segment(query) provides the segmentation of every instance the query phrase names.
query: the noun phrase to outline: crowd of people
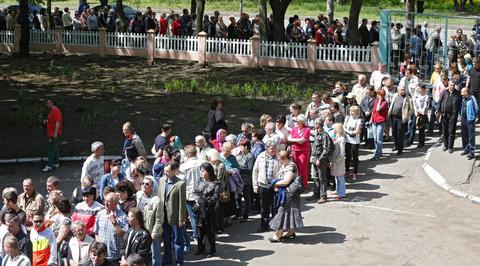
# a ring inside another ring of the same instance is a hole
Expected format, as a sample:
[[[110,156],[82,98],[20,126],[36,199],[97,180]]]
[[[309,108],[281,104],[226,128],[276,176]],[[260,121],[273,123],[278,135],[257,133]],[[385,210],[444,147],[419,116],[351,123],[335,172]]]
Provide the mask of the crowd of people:
[[[406,67],[405,73],[396,86],[383,63],[368,78],[363,74],[358,76],[358,82],[350,89],[344,84],[337,82],[332,92],[322,94],[314,92],[305,112],[298,103],[290,104],[290,113],[276,115],[264,114],[260,116],[259,127],[245,121],[235,136],[235,129],[229,128],[223,112],[223,103],[219,97],[215,97],[208,112],[207,125],[191,144],[184,146],[171,124],[164,124],[150,149],[146,148],[130,122],[123,123],[122,130],[125,136],[122,156],[112,161],[104,160],[105,148],[100,140],[91,144],[91,154],[83,163],[80,182],[71,195],[67,195],[61,187],[61,179],[53,175],[46,180],[47,195],[38,194],[30,177],[23,180],[23,192],[19,193],[15,187],[4,188],[2,195],[5,204],[0,213],[0,238],[3,244],[0,254],[4,262],[17,261],[17,265],[144,265],[184,264],[184,254],[190,252],[192,240],[198,243],[194,255],[212,257],[216,252],[216,235],[223,233],[226,227],[236,221],[240,223],[251,222],[251,216],[255,211],[260,213],[258,232],[274,231],[269,242],[295,241],[296,230],[303,227],[300,196],[307,192],[313,192],[308,200],[322,204],[347,198],[346,183],[358,180],[360,143],[364,142],[367,149],[373,149],[371,160],[376,163],[383,158],[383,141],[393,141],[393,150],[400,157],[405,147],[412,145],[418,130],[418,147],[424,146],[426,132],[432,134],[436,126],[442,137],[444,151],[453,152],[457,121],[461,124],[463,154],[473,160],[475,156],[475,126],[479,111],[476,99],[480,93],[480,60],[475,57],[466,84],[457,85],[448,74],[455,69],[443,71],[440,64],[436,64],[431,80],[433,88],[431,104],[424,84],[420,84],[414,61]],[[59,167],[58,144],[61,138],[63,120],[60,108],[51,99],[46,102],[50,112],[45,122],[49,145],[48,162],[43,171],[49,172]],[[150,154],[154,162],[148,160]]]

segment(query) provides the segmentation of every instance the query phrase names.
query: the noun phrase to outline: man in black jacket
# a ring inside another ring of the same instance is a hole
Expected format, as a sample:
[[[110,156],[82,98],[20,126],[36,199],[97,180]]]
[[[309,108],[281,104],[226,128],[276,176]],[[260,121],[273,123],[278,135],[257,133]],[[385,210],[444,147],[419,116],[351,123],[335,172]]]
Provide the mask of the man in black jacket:
[[[370,35],[369,31],[367,27],[368,23],[368,21],[365,17],[363,20],[362,18],[362,23],[358,30],[358,32],[360,40],[360,45],[363,46],[368,46],[370,43]]]
[[[448,89],[443,91],[440,97],[438,109],[436,113],[437,116],[441,115],[441,120],[443,131],[443,136],[444,146],[443,151],[449,150],[449,153],[453,153],[453,147],[455,138],[456,126],[457,119],[461,104],[462,98],[459,91],[455,89],[455,84],[453,81],[449,81],[448,85]]]
[[[5,216],[5,223],[8,229],[8,232],[15,237],[16,237],[19,243],[19,251],[26,256],[31,260],[32,260],[32,243],[30,240],[29,236],[22,230],[21,229],[20,220],[19,218],[16,214],[8,213]],[[2,252],[3,250],[3,245],[2,247]]]

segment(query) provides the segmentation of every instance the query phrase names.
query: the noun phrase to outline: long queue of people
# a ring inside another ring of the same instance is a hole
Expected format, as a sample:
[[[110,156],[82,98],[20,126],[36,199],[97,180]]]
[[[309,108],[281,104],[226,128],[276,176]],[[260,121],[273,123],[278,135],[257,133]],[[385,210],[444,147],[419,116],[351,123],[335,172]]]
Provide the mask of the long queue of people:
[[[258,232],[274,231],[269,242],[295,241],[296,229],[303,227],[300,196],[306,192],[313,192],[309,200],[321,204],[347,198],[346,183],[358,180],[360,143],[364,141],[367,148],[373,149],[371,160],[375,163],[383,159],[383,142],[393,140],[393,150],[401,157],[405,145],[412,145],[418,132],[418,147],[425,146],[425,133],[439,125],[445,151],[452,153],[457,123],[461,123],[463,155],[473,160],[475,151],[475,124],[479,111],[476,99],[480,91],[480,61],[475,58],[466,83],[459,87],[437,63],[431,80],[433,87],[431,105],[425,85],[419,83],[414,61],[406,66],[405,74],[396,86],[383,63],[368,79],[365,75],[358,75],[358,82],[349,90],[345,84],[337,82],[332,92],[323,94],[315,92],[304,113],[300,104],[292,103],[289,114],[273,116],[262,114],[258,128],[247,122],[243,123],[237,135],[232,135],[223,111],[223,104],[220,98],[214,98],[208,113],[207,125],[201,134],[195,137],[194,144],[184,146],[170,124],[164,124],[152,147],[147,149],[131,123],[127,122],[121,127],[125,137],[122,158],[111,161],[104,160],[105,149],[102,142],[96,141],[91,146],[92,153],[83,164],[80,183],[69,197],[61,187],[61,179],[52,175],[46,181],[47,194],[45,198],[36,191],[31,179],[27,178],[23,181],[23,193],[19,194],[15,188],[5,188],[2,195],[5,205],[0,212],[0,238],[3,244],[0,255],[4,261],[17,260],[27,265],[140,265],[184,264],[184,254],[191,252],[191,241],[197,241],[196,256],[214,257],[217,247],[215,238],[234,222],[251,222],[251,215],[256,211],[260,213]],[[60,167],[58,145],[62,135],[62,113],[51,99],[46,102],[50,112],[45,122],[49,144],[49,160],[43,171],[48,172]],[[153,158],[153,163],[148,162],[149,153]],[[309,187],[308,179],[314,180]]]

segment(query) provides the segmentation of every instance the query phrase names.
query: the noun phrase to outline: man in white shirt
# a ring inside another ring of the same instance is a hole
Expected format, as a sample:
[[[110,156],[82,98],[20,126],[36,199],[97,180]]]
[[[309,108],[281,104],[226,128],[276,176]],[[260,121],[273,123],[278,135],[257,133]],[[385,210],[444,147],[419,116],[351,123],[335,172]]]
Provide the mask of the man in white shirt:
[[[359,76],[358,74],[358,83],[353,86],[352,90],[352,94],[355,95],[355,99],[357,100],[357,103],[361,103],[363,99],[367,94],[368,89],[367,80],[366,76],[364,74],[360,74]]]
[[[384,63],[379,63],[379,69],[373,72],[370,79],[370,85],[373,85],[376,90],[381,88],[382,86],[382,81],[384,77],[390,78],[390,75],[387,70],[387,65]]]
[[[186,158],[185,162],[181,164],[179,168],[180,171],[184,176],[183,182],[184,181],[186,185],[186,189],[187,209],[189,214],[190,222],[192,225],[193,237],[198,240],[199,235],[198,234],[197,222],[198,216],[193,209],[195,202],[193,195],[194,190],[196,186],[201,179],[200,168],[202,161],[197,158],[197,151],[194,145],[187,145],[184,149],[185,154]]]
[[[82,169],[81,178],[86,177],[84,176],[89,175],[93,178],[95,186],[99,187],[100,180],[105,173],[104,168],[104,158],[103,156],[105,152],[104,145],[102,142],[97,141],[91,144],[91,149],[92,153],[86,160],[83,165]]]

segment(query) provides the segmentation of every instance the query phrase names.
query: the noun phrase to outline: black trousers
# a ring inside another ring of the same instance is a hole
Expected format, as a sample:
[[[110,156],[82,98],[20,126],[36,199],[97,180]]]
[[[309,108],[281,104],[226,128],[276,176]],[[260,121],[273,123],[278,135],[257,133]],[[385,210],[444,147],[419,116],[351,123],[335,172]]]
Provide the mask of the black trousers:
[[[442,115],[443,138],[444,142],[444,147],[448,149],[453,149],[455,137],[456,128],[457,116],[450,113],[446,113]]]
[[[214,228],[214,220],[210,218],[207,217],[206,222],[206,223],[198,227],[199,231],[198,250],[198,251],[202,252],[206,252],[208,254],[212,254],[216,252],[216,246]]]
[[[355,175],[356,174],[358,173],[359,157],[359,144],[352,144],[347,142],[345,145],[346,161],[345,160],[346,171],[347,173],[350,169],[350,165],[352,165],[354,170]]]
[[[400,152],[403,151],[404,142],[405,134],[405,130],[407,126],[408,123],[403,123],[401,117],[393,117],[392,120],[392,134],[394,141],[395,148]]]

